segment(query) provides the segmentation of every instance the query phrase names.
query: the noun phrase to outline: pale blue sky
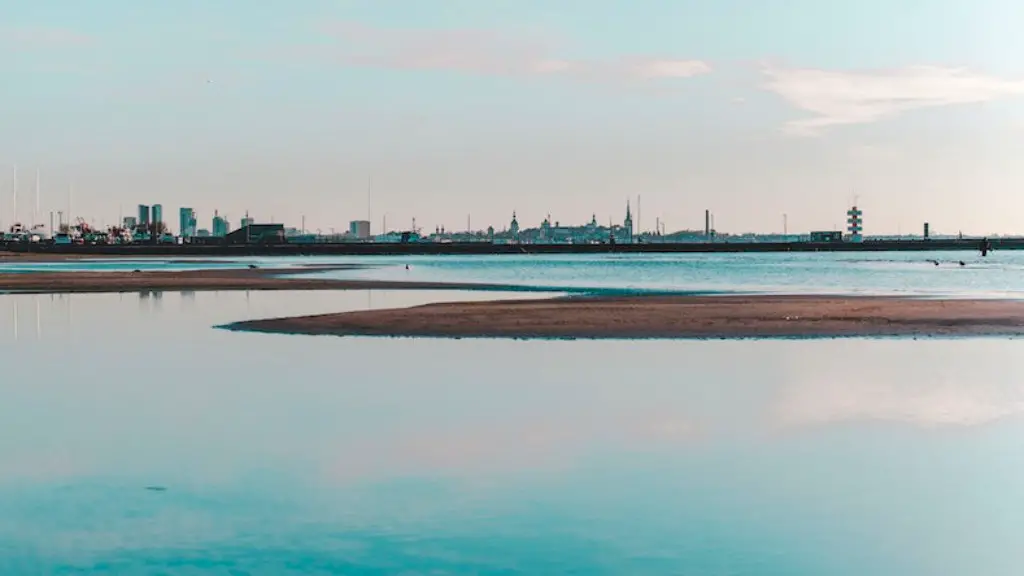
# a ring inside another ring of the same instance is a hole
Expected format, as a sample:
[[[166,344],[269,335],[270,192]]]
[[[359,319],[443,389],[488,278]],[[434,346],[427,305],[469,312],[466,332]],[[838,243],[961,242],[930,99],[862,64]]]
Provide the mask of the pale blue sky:
[[[514,209],[528,225],[548,214],[563,222],[622,217],[625,199],[643,195],[642,227],[662,217],[671,229],[702,226],[704,208],[713,209],[719,229],[734,231],[778,231],[787,212],[791,229],[819,229],[841,224],[846,204],[859,194],[869,234],[915,230],[927,219],[938,232],[1024,232],[1024,170],[1017,158],[1024,136],[1024,40],[1016,28],[1024,19],[1024,4],[1005,0],[967,0],[826,2],[821,0],[621,1],[462,0],[144,1],[0,0],[0,163],[22,166],[19,220],[29,220],[35,168],[43,170],[43,211],[65,208],[68,181],[75,180],[75,212],[107,223],[141,203],[162,202],[169,220],[180,205],[194,206],[206,227],[215,208],[237,220],[247,208],[256,217],[326,229],[367,214],[366,179],[374,174],[373,227],[387,214],[389,227],[407,226],[413,216],[424,227],[464,228],[469,213],[475,227],[504,226]],[[11,222],[10,184],[3,178],[0,222]]]

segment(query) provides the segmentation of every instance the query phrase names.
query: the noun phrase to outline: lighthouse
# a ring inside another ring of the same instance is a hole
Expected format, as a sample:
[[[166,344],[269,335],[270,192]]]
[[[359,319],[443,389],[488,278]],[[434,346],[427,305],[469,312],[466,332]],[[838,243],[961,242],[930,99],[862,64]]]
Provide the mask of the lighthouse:
[[[862,219],[862,211],[856,206],[852,206],[847,212],[847,231],[849,235],[849,240],[853,242],[860,242],[862,239],[863,224]]]

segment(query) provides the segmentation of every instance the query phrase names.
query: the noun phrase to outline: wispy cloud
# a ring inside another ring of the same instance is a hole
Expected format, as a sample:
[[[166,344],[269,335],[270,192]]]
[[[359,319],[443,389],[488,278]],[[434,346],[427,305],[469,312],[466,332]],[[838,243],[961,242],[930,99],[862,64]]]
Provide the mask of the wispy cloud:
[[[811,113],[814,117],[797,120],[785,125],[786,132],[796,135],[817,135],[829,127],[874,122],[916,109],[985,102],[1009,96],[1024,94],[1024,80],[1010,80],[971,72],[961,68],[918,66],[891,71],[867,72],[847,72],[812,69],[792,69],[768,67],[763,70],[768,80],[765,87],[796,107]]]
[[[564,76],[596,80],[685,78],[711,73],[711,66],[704,61],[689,59],[628,57],[613,61],[582,60],[562,57],[551,43],[534,38],[503,34],[497,31],[466,29],[458,30],[386,29],[346,22],[332,25],[326,29],[332,42],[318,47],[318,51],[328,51],[331,57],[348,66],[416,70],[445,70],[481,75],[512,76]]]
[[[0,25],[0,47],[7,50],[57,48],[82,46],[91,43],[92,37],[67,28],[51,27],[19,26],[6,26]]]

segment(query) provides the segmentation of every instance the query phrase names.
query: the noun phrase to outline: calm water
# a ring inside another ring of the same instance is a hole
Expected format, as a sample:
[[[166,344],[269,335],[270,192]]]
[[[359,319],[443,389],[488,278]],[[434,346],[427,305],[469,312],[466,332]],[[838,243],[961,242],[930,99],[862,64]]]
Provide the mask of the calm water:
[[[724,291],[791,293],[886,294],[1024,298],[1024,250],[991,253],[986,259],[973,252],[883,253],[824,253],[549,256],[545,255],[387,258],[365,258],[362,262],[379,264],[375,269],[329,272],[322,276],[443,281],[489,282],[519,285],[571,288],[627,288],[637,290]]]
[[[0,296],[0,574],[492,574],[1017,575],[1024,560],[1024,340],[605,342],[458,341],[305,337],[231,333],[210,326],[246,318],[391,306],[493,295],[342,292],[338,293]]]
[[[927,296],[1024,297],[1024,251],[997,251],[984,258],[972,251],[945,252],[724,254],[700,254],[563,256],[533,255],[509,256],[254,258],[223,260],[128,261],[106,260],[44,263],[0,263],[0,271],[72,270],[189,269],[212,267],[238,267],[254,263],[264,267],[287,267],[308,264],[365,264],[373,268],[325,272],[313,276],[340,278],[472,282],[484,282],[533,287],[690,291],[923,295]]]

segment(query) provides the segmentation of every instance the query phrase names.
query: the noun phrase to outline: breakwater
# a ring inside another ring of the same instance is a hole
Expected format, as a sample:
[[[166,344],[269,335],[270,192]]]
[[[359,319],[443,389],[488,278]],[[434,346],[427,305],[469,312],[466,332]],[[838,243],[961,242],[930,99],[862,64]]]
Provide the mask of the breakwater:
[[[681,243],[585,244],[493,244],[485,242],[443,243],[422,242],[400,243],[337,243],[303,244],[296,243],[247,245],[207,244],[156,245],[144,244],[112,245],[71,245],[8,243],[0,248],[8,252],[79,256],[162,257],[317,256],[455,255],[657,253],[839,252],[930,251],[979,251],[982,239],[947,240],[883,240],[856,242],[727,242]],[[1024,238],[988,239],[991,250],[1024,250]]]

